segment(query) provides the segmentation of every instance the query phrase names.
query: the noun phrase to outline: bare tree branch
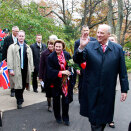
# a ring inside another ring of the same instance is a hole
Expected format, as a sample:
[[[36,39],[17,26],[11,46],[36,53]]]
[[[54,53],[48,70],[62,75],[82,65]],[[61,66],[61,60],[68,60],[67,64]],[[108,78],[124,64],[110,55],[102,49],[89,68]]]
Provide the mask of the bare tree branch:
[[[64,19],[54,11],[53,10],[51,11],[47,14],[44,16],[42,17],[45,17],[51,14],[52,13],[53,13],[61,20],[62,20],[65,25],[68,23],[64,20],[66,19]]]
[[[107,21],[107,16],[102,20],[89,26],[90,29],[97,25],[102,23],[106,21]]]

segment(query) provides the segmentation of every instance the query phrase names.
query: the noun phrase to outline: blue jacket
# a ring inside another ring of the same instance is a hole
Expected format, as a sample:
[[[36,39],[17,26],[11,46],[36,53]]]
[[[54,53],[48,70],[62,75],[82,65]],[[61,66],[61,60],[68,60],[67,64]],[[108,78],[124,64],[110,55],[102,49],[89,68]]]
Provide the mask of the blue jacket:
[[[83,83],[82,83],[80,109],[80,114],[84,116],[89,117],[89,121],[92,123],[101,124],[105,124],[112,121],[113,117],[114,110],[115,94],[116,83],[117,79],[117,77],[118,73],[120,77],[121,91],[123,93],[128,91],[129,89],[129,85],[128,81],[126,68],[124,56],[122,48],[120,45],[109,41],[106,51],[103,53],[100,43],[98,41],[94,41],[88,43],[83,52],[79,53],[77,49],[74,55],[74,61],[77,63],[81,63],[86,60],[87,64],[85,71],[85,75],[83,78]]]

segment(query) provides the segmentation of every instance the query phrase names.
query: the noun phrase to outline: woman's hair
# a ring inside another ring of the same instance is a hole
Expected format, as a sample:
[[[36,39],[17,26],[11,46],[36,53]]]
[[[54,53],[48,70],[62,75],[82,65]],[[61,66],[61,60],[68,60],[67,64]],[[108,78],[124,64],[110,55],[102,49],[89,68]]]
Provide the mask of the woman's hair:
[[[54,42],[56,41],[52,40],[48,40],[47,42],[47,46],[50,42],[50,44],[54,45]]]
[[[55,35],[51,35],[50,37],[49,35],[49,40],[57,40],[59,38]]]
[[[63,40],[61,39],[57,39],[54,43],[54,47],[56,43],[61,43],[63,47],[63,50],[65,48],[65,44]]]
[[[115,34],[111,34],[110,37],[113,37],[117,43],[117,36]]]

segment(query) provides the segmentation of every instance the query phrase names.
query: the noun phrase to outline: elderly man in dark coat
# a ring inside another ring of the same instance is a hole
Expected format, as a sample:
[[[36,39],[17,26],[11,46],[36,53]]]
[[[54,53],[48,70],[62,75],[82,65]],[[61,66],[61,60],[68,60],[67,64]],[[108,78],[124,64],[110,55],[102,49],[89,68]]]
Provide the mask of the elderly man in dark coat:
[[[14,43],[17,43],[17,36],[19,31],[19,27],[17,26],[13,26],[12,29],[12,33],[4,39],[4,43],[2,53],[2,60],[7,59],[7,52],[10,45]],[[15,91],[14,86],[15,86],[13,81],[13,77],[9,74],[10,81],[11,95],[9,96],[14,97],[15,95]]]
[[[90,42],[82,36],[78,50],[75,52],[74,57],[74,61],[78,63],[82,63],[84,61],[88,62],[85,71],[85,75],[86,75],[83,79],[82,87],[81,92],[82,93],[80,107],[80,114],[84,116],[88,117],[91,124],[91,127],[92,131],[104,131],[104,129],[107,123],[111,121],[113,117],[114,108],[115,96],[115,92],[117,77],[118,73],[120,77],[121,91],[121,101],[125,101],[127,96],[127,92],[129,89],[129,87],[125,62],[123,51],[121,45],[117,44],[107,40],[110,35],[111,29],[109,25],[103,24],[104,25],[99,25],[97,32],[97,37],[98,41]]]

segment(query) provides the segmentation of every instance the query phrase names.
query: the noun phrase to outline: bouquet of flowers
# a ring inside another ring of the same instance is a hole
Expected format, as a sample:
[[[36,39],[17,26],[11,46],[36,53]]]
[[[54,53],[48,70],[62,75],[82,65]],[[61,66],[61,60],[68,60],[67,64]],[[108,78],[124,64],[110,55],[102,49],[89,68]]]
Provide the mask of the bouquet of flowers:
[[[74,59],[69,59],[71,60],[67,61],[68,65],[71,69],[71,72],[74,73],[74,70],[81,70],[81,69],[78,64],[77,64],[72,60]]]

